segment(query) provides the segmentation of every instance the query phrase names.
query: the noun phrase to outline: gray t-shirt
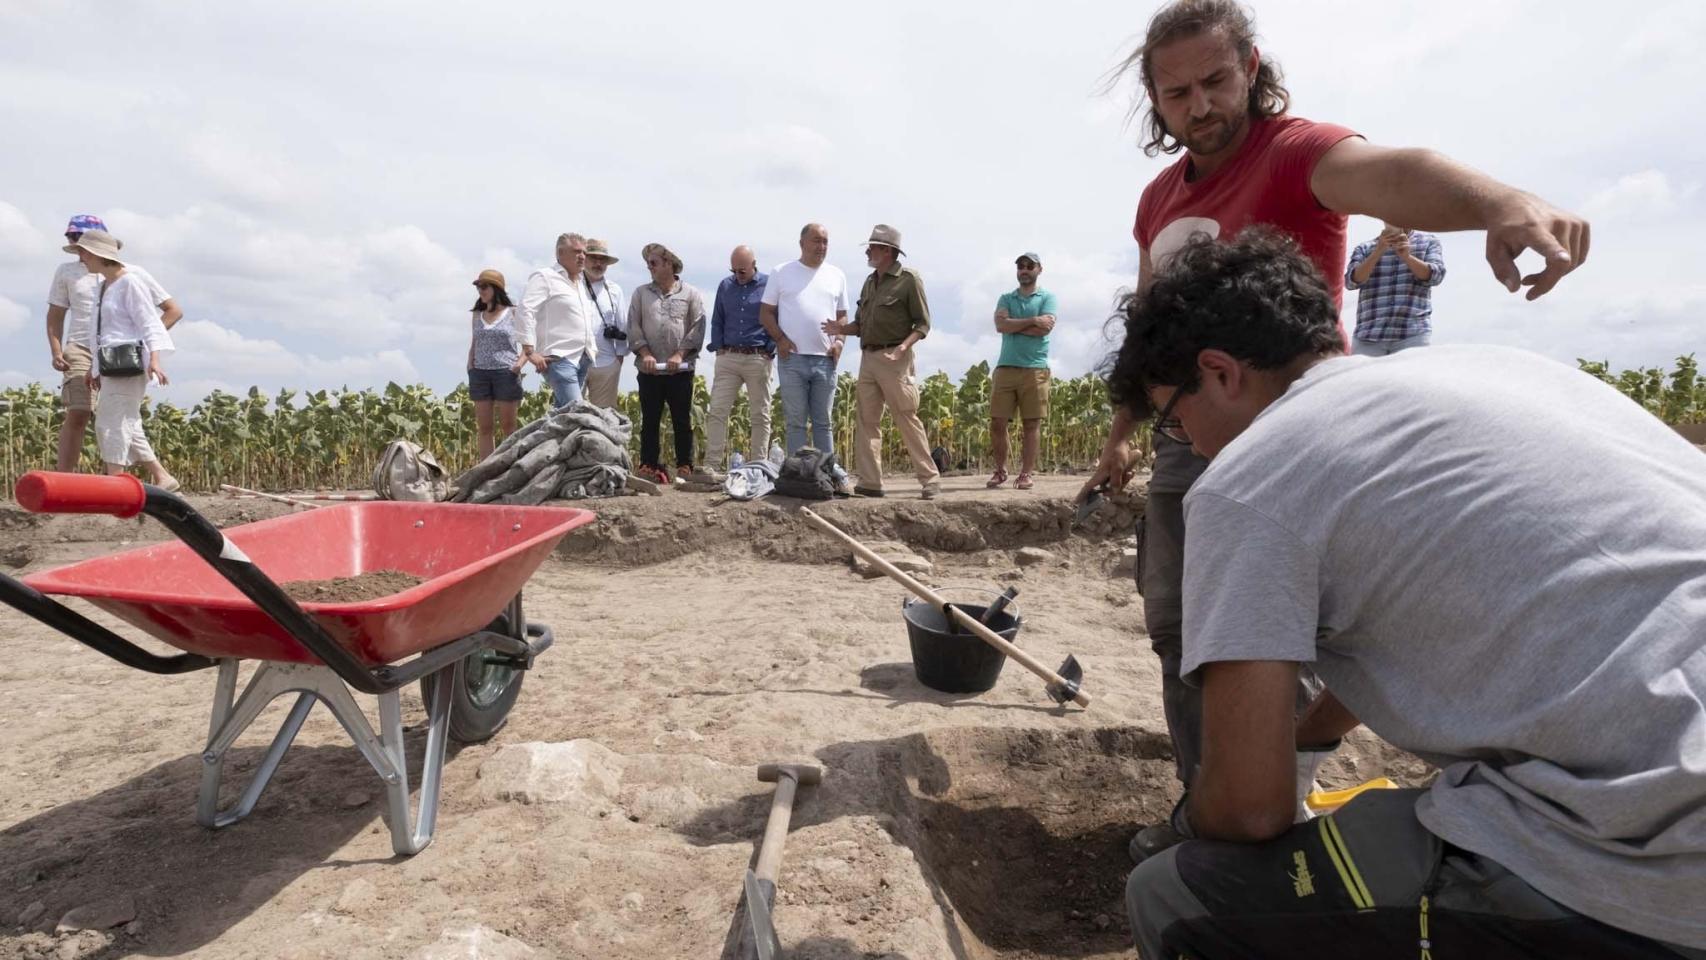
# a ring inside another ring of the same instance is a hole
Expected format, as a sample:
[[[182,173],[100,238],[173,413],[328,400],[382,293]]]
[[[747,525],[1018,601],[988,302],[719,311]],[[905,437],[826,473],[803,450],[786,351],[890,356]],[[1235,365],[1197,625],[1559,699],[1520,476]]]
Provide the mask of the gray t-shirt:
[[[1706,943],[1706,457],[1644,410],[1585,374],[1519,349],[1439,346],[1380,358],[1335,358],[1314,366],[1215,459],[1187,495],[1183,625],[1184,673],[1223,659],[1310,662],[1331,691],[1376,734],[1445,768],[1416,809],[1423,824],[1451,843],[1497,860],[1542,892],[1585,915],[1643,935],[1695,948]]]

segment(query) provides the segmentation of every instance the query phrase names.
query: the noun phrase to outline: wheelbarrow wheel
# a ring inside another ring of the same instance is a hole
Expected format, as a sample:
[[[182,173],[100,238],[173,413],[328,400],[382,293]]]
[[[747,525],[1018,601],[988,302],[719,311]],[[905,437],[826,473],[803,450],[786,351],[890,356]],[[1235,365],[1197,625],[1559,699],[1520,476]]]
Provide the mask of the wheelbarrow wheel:
[[[458,743],[478,743],[489,739],[502,729],[522,687],[524,671],[500,661],[499,655],[488,649],[470,655],[458,663],[454,677],[449,724],[449,736]],[[501,615],[485,628],[493,632],[517,635],[507,615]],[[421,679],[421,693],[424,703],[431,704],[437,677],[430,675]]]

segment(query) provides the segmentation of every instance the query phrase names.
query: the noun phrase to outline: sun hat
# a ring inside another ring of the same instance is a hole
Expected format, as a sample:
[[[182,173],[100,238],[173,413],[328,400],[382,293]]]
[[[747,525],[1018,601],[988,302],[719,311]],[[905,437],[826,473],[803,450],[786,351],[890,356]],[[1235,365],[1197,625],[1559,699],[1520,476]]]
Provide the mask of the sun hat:
[[[670,262],[674,273],[678,276],[683,270],[683,261],[662,243],[647,243],[642,249],[642,260],[648,260],[655,254]]]
[[[95,215],[81,214],[72,216],[68,222],[64,234],[79,234],[91,231],[99,231],[106,232],[107,228],[103,221]]]
[[[612,264],[619,262],[619,258],[610,252],[610,248],[606,241],[594,238],[586,240],[586,254],[588,258],[600,258]]]
[[[473,285],[478,286],[483,283],[490,284],[499,289],[506,289],[505,279],[502,273],[496,270],[487,268],[481,271]]]
[[[120,262],[120,253],[121,243],[104,230],[89,230],[82,233],[77,241],[62,248],[66,253],[75,253],[80,248],[94,255],[111,261]]]
[[[1019,261],[1028,260],[1041,267],[1042,262],[1039,254],[1033,251],[1026,251],[1018,256],[1015,260],[1016,265]]]
[[[902,240],[900,231],[892,226],[880,223],[874,226],[866,245],[877,244],[889,246],[895,249],[898,254],[905,254],[901,246]]]
[[[904,255],[904,251],[901,247],[901,233],[895,228],[886,224],[876,224],[873,229],[867,244],[879,244],[889,246],[895,249],[897,253]]]

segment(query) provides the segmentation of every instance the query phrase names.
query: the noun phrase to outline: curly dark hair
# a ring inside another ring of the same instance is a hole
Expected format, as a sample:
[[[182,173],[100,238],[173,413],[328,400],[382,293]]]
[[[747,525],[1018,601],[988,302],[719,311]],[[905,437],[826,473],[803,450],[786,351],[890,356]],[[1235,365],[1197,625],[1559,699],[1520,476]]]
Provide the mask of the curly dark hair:
[[[1241,61],[1248,58],[1254,48],[1256,36],[1253,17],[1248,9],[1233,0],[1175,0],[1156,13],[1149,23],[1143,43],[1108,74],[1107,89],[1113,89],[1127,73],[1136,72],[1141,82],[1141,94],[1133,103],[1129,117],[1134,117],[1143,109],[1143,152],[1148,156],[1177,153],[1184,145],[1168,131],[1156,107],[1151,58],[1155,50],[1178,39],[1218,30],[1231,41]],[[1260,59],[1248,100],[1248,115],[1253,119],[1284,115],[1291,101],[1278,63],[1264,54]]]
[[[1169,259],[1148,289],[1123,295],[1118,311],[1125,317],[1125,338],[1107,378],[1110,399],[1142,420],[1154,414],[1147,390],[1153,386],[1171,386],[1193,391],[1199,386],[1198,355],[1204,349],[1219,349],[1259,370],[1278,369],[1305,355],[1342,353],[1344,349],[1337,310],[1320,273],[1290,237],[1264,227],[1251,227],[1225,243],[1199,233]]]

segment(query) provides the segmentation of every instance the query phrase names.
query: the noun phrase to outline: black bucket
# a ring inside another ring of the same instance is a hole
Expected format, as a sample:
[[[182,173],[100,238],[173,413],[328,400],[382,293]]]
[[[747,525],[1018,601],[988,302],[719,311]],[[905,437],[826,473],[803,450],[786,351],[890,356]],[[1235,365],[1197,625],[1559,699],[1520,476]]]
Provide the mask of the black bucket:
[[[993,688],[1007,658],[1003,653],[966,628],[955,626],[956,632],[950,632],[948,620],[941,611],[929,604],[909,598],[903,602],[903,616],[906,622],[916,676],[921,683],[936,690],[953,693],[979,693]],[[987,626],[1012,644],[1023,621],[1008,609],[997,613]],[[987,605],[951,604],[974,618],[982,618]]]

